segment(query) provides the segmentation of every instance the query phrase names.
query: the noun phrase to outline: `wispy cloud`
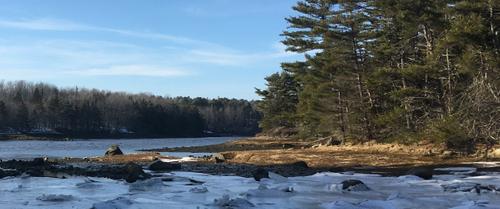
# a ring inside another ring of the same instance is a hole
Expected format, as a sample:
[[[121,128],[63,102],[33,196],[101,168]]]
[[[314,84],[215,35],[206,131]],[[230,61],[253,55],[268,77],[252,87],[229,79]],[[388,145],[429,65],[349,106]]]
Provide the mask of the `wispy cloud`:
[[[63,31],[86,30],[90,30],[95,28],[83,25],[67,21],[53,19],[43,18],[38,19],[33,19],[11,20],[0,20],[0,27],[14,28],[18,29],[37,30],[44,30]]]
[[[78,23],[71,21],[47,18],[41,18],[37,19],[31,19],[9,20],[0,20],[0,27],[7,28],[11,28],[27,30],[54,31],[86,31],[103,32],[112,33],[120,35],[134,37],[150,39],[155,39],[173,42],[181,44],[201,45],[211,47],[223,48],[223,46],[213,43],[194,39],[187,37],[158,33],[127,30],[109,27],[96,26]]]
[[[185,54],[185,58],[192,62],[198,62],[222,65],[238,66],[245,65],[253,64],[265,61],[282,59],[299,56],[299,54],[291,52],[287,52],[285,49],[287,48],[280,43],[276,43],[271,46],[269,51],[259,52],[250,53],[233,50],[219,51],[215,50],[199,49],[190,50],[189,52]]]
[[[89,69],[75,70],[64,72],[68,74],[86,76],[140,76],[163,77],[175,77],[182,76],[193,75],[193,73],[186,70],[171,68],[166,68],[157,66],[139,65],[126,65],[122,66],[112,66],[105,68],[95,68]]]
[[[286,51],[284,46],[280,43],[270,45],[268,50],[257,52],[248,52],[240,50],[235,50],[218,44],[186,37],[150,32],[144,32],[88,25],[63,20],[49,19],[25,19],[21,20],[0,20],[0,27],[27,30],[54,31],[71,32],[76,31],[103,32],[126,36],[155,40],[157,46],[137,45],[132,43],[94,40],[62,39],[36,39],[25,42],[12,42],[8,40],[0,40],[0,73],[7,74],[11,77],[17,77],[23,79],[23,72],[35,72],[34,75],[43,73],[44,77],[81,76],[95,77],[102,76],[121,76],[170,77],[191,76],[200,75],[204,70],[217,68],[220,66],[234,69],[254,67],[258,67],[265,63],[275,63],[297,55]]]
[[[28,77],[33,76],[42,78],[72,76],[76,75],[83,76],[121,76],[168,77],[191,76],[196,75],[195,71],[188,67],[178,66],[183,63],[175,62],[175,58],[167,57],[164,52],[129,44],[99,41],[78,41],[56,40],[45,40],[24,43],[10,43],[7,41],[0,41],[0,77],[12,79],[24,79]]]

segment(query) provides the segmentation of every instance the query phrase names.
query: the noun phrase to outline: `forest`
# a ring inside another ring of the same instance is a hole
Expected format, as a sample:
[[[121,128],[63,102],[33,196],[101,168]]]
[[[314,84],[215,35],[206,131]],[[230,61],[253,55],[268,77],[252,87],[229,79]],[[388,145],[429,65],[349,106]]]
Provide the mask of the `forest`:
[[[308,138],[332,137],[340,143],[367,141],[414,143],[424,141],[443,143],[452,149],[469,150],[475,142],[490,145],[500,142],[500,0],[347,0],[304,0],[297,3],[293,8],[297,15],[286,18],[288,26],[282,34],[287,50],[304,55],[301,61],[282,63],[282,71],[266,77],[267,88],[255,90],[263,99],[257,105],[263,116],[260,125],[266,133]]]
[[[221,98],[215,99],[180,97],[165,97],[148,94],[132,94],[120,92],[112,92],[93,89],[69,88],[58,88],[49,84],[20,81],[14,82],[0,82],[0,134],[11,134],[52,135],[79,137],[139,137],[187,137],[233,135],[253,135],[259,131],[258,122],[260,115],[254,107],[254,102],[243,100]]]

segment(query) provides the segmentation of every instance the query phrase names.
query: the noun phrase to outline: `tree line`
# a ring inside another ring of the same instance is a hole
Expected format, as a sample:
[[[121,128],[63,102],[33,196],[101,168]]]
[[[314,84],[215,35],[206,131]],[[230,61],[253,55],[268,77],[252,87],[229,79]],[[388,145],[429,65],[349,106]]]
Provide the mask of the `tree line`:
[[[100,91],[95,89],[69,88],[60,88],[44,83],[32,83],[23,81],[9,82],[0,81],[0,132],[7,133],[54,134],[85,137],[106,137],[116,135],[123,136],[127,135],[139,137],[182,137],[232,135],[253,135],[259,131],[257,123],[260,115],[254,108],[254,102],[243,100],[221,98],[215,99],[180,97],[165,97],[148,94],[132,94],[121,92]]]
[[[282,35],[288,51],[304,54],[304,59],[294,62],[282,63],[283,71],[266,77],[267,89],[256,89],[262,99],[258,106],[264,115],[260,125],[266,133],[285,128],[298,137],[333,137],[343,142],[347,140],[358,141],[368,140],[413,142],[421,140],[444,142],[450,147],[469,149],[472,142],[491,144],[500,142],[500,0],[304,0],[297,3],[293,8],[297,15],[286,18],[288,26]]]

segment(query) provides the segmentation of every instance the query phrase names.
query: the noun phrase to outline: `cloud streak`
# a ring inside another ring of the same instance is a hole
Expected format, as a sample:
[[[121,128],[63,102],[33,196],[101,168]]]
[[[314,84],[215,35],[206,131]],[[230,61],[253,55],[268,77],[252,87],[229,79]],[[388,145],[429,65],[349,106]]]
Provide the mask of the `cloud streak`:
[[[173,77],[181,77],[201,75],[204,71],[221,67],[227,67],[232,69],[247,68],[259,68],[264,63],[275,63],[297,55],[285,51],[285,47],[281,43],[273,44],[267,51],[257,52],[247,52],[236,50],[214,43],[183,37],[150,32],[142,32],[101,27],[54,19],[35,19],[25,20],[0,20],[0,27],[26,30],[71,32],[75,31],[104,32],[124,36],[155,40],[158,44],[154,47],[120,42],[90,40],[46,39],[36,39],[25,42],[13,42],[9,40],[0,40],[0,73],[7,73],[11,77],[19,77],[23,79],[22,73],[17,73],[16,68],[21,72],[46,72],[43,77],[85,76],[89,77],[110,76],[135,76],[168,78]]]
[[[108,27],[104,27],[88,25],[69,21],[56,19],[46,18],[41,18],[37,19],[32,19],[10,20],[0,20],[0,27],[27,30],[52,31],[84,31],[103,32],[112,33],[120,35],[141,38],[162,40],[182,44],[201,45],[211,47],[223,48],[223,46],[213,43],[194,39],[186,37],[170,35],[166,34],[150,32],[144,32],[120,29]]]
[[[124,65],[122,66],[112,66],[105,68],[98,68],[69,71],[66,72],[67,74],[85,76],[139,76],[162,77],[175,77],[192,75],[194,74],[186,70],[179,69],[173,68],[167,68],[155,66],[141,65]]]

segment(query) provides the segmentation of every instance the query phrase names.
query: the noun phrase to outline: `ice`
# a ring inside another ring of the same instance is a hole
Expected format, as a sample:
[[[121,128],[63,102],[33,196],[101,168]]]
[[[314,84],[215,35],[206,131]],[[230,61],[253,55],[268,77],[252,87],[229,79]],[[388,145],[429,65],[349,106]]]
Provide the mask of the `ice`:
[[[269,178],[270,179],[274,180],[276,182],[287,182],[288,179],[287,178],[273,172],[268,172]]]
[[[252,197],[264,197],[268,198],[273,197],[288,197],[293,195],[293,191],[294,191],[293,187],[289,186],[280,186],[273,188],[268,188],[266,185],[262,184],[256,189],[251,189],[246,192],[246,195]]]
[[[154,192],[161,191],[161,190],[163,187],[163,183],[161,178],[152,178],[150,179],[142,180],[134,182],[129,185],[129,191],[132,192],[142,192],[140,191],[147,192]]]
[[[93,205],[91,209],[123,209],[128,207],[132,205],[133,203],[132,201],[124,197],[119,197],[117,198],[112,200],[96,203]]]
[[[275,176],[258,182],[253,179],[235,176],[221,176],[187,172],[173,172],[171,173],[157,173],[158,177],[133,183],[103,178],[71,177],[64,179],[37,177],[9,177],[0,179],[0,208],[31,209],[78,208],[87,209],[109,209],[114,208],[125,209],[152,209],[163,208],[184,209],[250,208],[269,209],[273,208],[296,209],[314,209],[318,208],[331,209],[340,208],[373,209],[410,208],[443,209],[453,208],[457,209],[468,208],[500,208],[500,194],[494,191],[475,192],[475,188],[479,186],[486,188],[500,188],[500,176],[492,172],[480,176],[446,175],[437,175],[431,180],[425,180],[412,176],[388,177],[371,174],[322,172],[309,176],[289,177]],[[360,192],[341,191],[336,187],[347,179],[361,180],[371,190]]]
[[[471,163],[481,167],[496,167],[500,166],[500,162],[498,161],[489,161],[487,162],[475,162]]]
[[[475,173],[477,170],[477,168],[471,167],[451,167],[449,168],[437,168],[433,170],[438,171],[443,171],[448,172],[452,174],[459,175],[465,175]]]
[[[191,157],[181,157],[183,158],[173,159],[159,159],[163,162],[173,163],[186,162],[193,162],[198,160],[197,158]]]

